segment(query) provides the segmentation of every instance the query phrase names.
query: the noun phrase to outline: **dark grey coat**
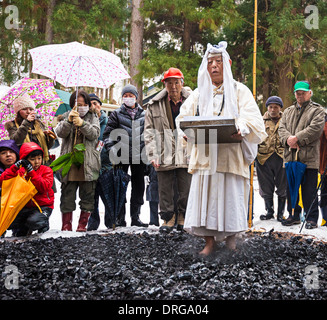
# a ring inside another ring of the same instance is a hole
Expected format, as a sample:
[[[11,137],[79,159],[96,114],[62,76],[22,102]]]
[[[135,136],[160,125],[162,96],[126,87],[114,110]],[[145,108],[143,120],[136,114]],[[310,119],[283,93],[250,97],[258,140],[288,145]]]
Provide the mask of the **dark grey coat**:
[[[110,160],[113,164],[117,164],[112,157],[111,153],[117,154],[123,164],[138,164],[142,162],[142,154],[144,147],[144,139],[143,137],[145,112],[139,104],[136,105],[138,109],[133,120],[127,110],[123,103],[120,108],[112,112],[109,117],[103,136],[105,147],[109,153]]]

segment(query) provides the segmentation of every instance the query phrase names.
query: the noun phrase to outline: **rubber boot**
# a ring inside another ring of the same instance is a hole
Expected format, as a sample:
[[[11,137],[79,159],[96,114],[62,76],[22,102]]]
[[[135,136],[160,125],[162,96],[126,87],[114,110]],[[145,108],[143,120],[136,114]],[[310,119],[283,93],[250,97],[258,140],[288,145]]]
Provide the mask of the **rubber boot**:
[[[273,199],[268,199],[270,200],[265,200],[265,202],[266,214],[260,216],[260,220],[268,220],[273,218],[274,216]]]
[[[62,213],[62,231],[72,231],[72,218],[73,214],[72,212],[68,212],[66,213]]]
[[[280,222],[284,221],[283,220],[284,212],[285,210],[286,198],[282,198],[278,197],[278,205],[277,220]]]
[[[86,232],[86,228],[88,221],[89,218],[91,214],[91,212],[83,211],[82,210],[79,219],[78,226],[76,230],[78,232]]]
[[[141,206],[130,205],[131,219],[131,226],[144,227],[148,227],[148,224],[143,223],[139,218],[140,212],[140,210]]]
[[[320,208],[322,216],[322,221],[321,226],[326,226],[327,228],[327,206],[322,207]]]

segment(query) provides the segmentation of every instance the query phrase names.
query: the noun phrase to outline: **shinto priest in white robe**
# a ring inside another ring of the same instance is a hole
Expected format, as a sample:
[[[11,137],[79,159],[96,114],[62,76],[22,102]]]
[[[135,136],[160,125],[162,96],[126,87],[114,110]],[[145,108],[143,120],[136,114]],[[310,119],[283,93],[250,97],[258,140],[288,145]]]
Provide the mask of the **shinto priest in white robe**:
[[[198,73],[198,87],[181,106],[180,113],[176,120],[176,125],[179,131],[179,135],[185,135],[179,125],[184,116],[194,116],[198,114],[202,116],[222,116],[235,119],[236,124],[243,138],[241,143],[197,145],[185,142],[184,148],[189,151],[190,155],[188,170],[192,175],[192,179],[184,224],[184,229],[189,233],[200,236],[214,236],[216,241],[222,241],[226,237],[242,231],[247,230],[247,218],[250,183],[249,166],[257,155],[257,145],[267,137],[262,116],[250,90],[244,85],[234,80],[232,74],[229,55],[226,50],[227,43],[223,41],[216,46],[208,45]],[[207,68],[208,54],[221,53],[223,61],[223,85],[218,89],[213,85]]]

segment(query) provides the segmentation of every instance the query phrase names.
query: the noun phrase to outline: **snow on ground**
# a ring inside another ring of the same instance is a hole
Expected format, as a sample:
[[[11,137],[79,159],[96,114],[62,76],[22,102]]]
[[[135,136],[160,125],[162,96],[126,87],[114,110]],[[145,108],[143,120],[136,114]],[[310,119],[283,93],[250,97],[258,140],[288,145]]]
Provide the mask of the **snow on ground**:
[[[273,229],[280,232],[290,232],[298,235],[302,224],[289,227],[284,226],[275,219],[264,221],[259,220],[260,215],[265,213],[264,203],[263,199],[259,195],[257,178],[255,174],[254,179],[254,217],[252,231],[264,231],[268,232]],[[107,229],[104,224],[104,204],[100,201],[99,209],[100,215],[100,225],[98,231],[93,231],[87,232],[88,234],[103,233],[125,232],[128,233],[138,233],[146,231],[149,233],[155,233],[159,231],[159,227],[153,226],[149,226],[148,228],[132,227],[130,225],[131,221],[129,211],[130,189],[130,184],[127,193],[126,216],[127,227],[121,227],[117,228],[113,231],[112,229]],[[85,233],[61,231],[60,193],[60,182],[56,179],[56,183],[58,191],[55,195],[55,206],[52,214],[50,218],[50,230],[39,237],[41,238],[58,237],[66,237],[83,236]],[[321,227],[321,217],[320,215],[318,222],[319,227],[308,231],[304,226],[300,235],[313,237],[319,240],[327,241],[327,227]],[[140,218],[143,222],[148,223],[150,218],[149,202],[145,201],[141,209],[141,213]],[[76,230],[80,213],[79,208],[74,212],[73,219],[73,230]],[[76,200],[76,208],[78,208],[78,202],[80,200]],[[277,206],[277,196],[275,199],[275,206]],[[287,217],[287,212],[283,215]],[[162,224],[163,220],[160,220],[160,224]]]
[[[254,214],[252,231],[264,231],[268,232],[273,229],[279,232],[290,232],[298,235],[302,224],[288,227],[284,226],[275,219],[264,221],[259,220],[260,215],[265,213],[264,201],[259,194],[259,189],[256,174],[254,174]],[[75,232],[78,222],[80,212],[78,204],[79,199],[76,200],[76,210],[73,215],[73,232],[61,231],[60,194],[60,183],[56,178],[57,193],[55,193],[55,200],[54,209],[49,221],[50,225],[50,230],[45,233],[37,236],[43,239],[53,237],[69,237],[84,236],[86,233]],[[129,184],[127,192],[126,217],[127,227],[119,227],[114,230],[110,229],[108,230],[104,224],[104,206],[101,200],[99,201],[100,225],[97,231],[88,231],[87,234],[124,232],[129,233],[141,233],[145,231],[149,233],[155,233],[159,231],[159,227],[154,226],[150,226],[146,228],[142,227],[131,227],[131,222],[129,210],[129,204],[131,188],[131,185]],[[303,228],[301,234],[301,235],[315,238],[319,240],[327,241],[327,227],[321,227],[321,215],[319,215],[318,228],[310,230]],[[140,218],[142,222],[149,223],[150,217],[149,203],[144,199],[144,204],[141,209],[141,213]],[[275,211],[277,207],[277,197],[275,194]],[[11,236],[11,231],[7,231],[6,237]],[[285,209],[284,217],[288,216],[287,212]],[[59,148],[55,148],[55,153],[61,149]],[[159,219],[160,225],[164,222]]]

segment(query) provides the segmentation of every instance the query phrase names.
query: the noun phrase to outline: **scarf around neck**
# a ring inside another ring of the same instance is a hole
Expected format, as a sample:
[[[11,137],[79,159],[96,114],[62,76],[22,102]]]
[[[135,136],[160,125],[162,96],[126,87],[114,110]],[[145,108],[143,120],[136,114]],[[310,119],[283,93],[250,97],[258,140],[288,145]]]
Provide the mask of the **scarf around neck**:
[[[46,139],[46,137],[41,128],[40,122],[39,121],[35,121],[34,124],[34,129],[30,130],[31,134],[36,136],[36,138],[44,152],[44,162],[46,163],[49,159],[49,154]],[[27,134],[25,138],[24,143],[27,142],[31,142],[30,139],[29,134]],[[15,118],[15,124],[18,129],[19,127],[19,125]]]

